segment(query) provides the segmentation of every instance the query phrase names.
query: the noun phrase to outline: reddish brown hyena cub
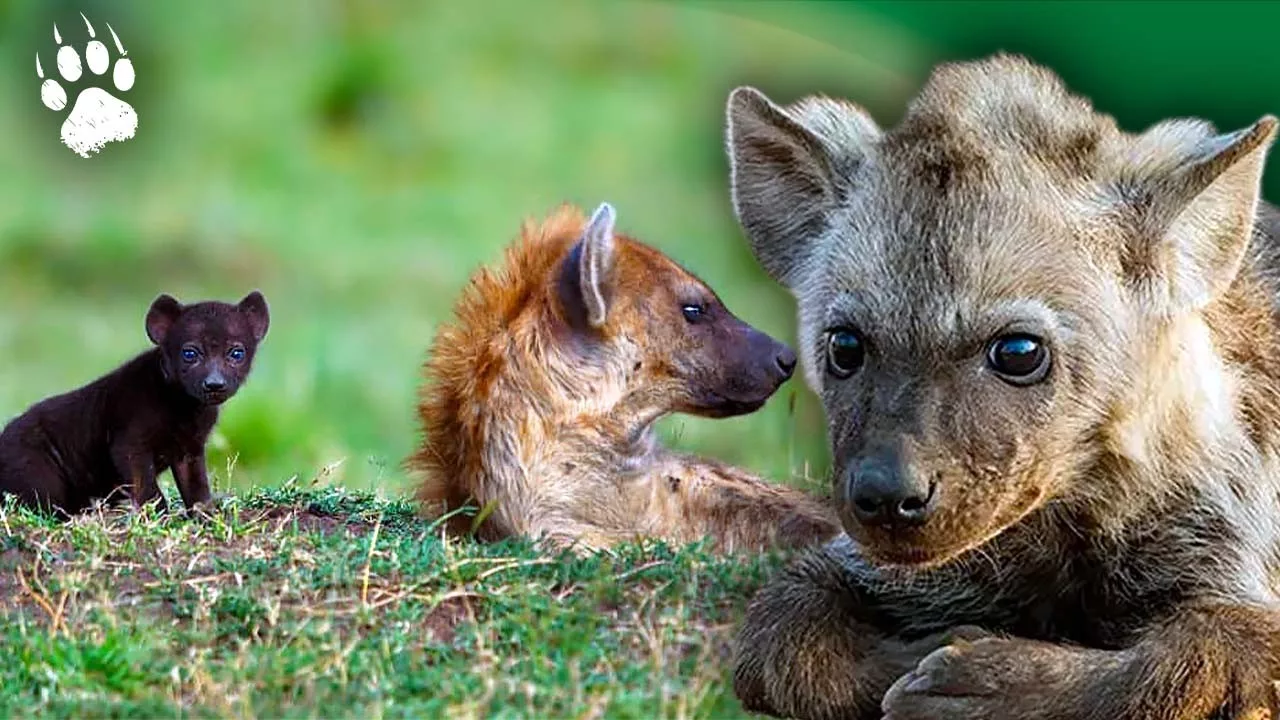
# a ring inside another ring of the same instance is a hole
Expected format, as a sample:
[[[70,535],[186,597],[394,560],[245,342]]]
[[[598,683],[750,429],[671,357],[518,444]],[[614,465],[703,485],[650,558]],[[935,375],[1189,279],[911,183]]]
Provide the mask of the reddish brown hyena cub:
[[[439,329],[424,367],[426,379],[418,411],[426,439],[407,465],[422,476],[419,498],[433,517],[471,503],[493,509],[475,531],[482,540],[524,535],[555,549],[595,550],[644,536],[682,544],[706,538],[722,552],[813,544],[836,535],[840,527],[833,508],[792,488],[767,483],[739,469],[666,450],[657,444],[653,424],[673,411],[722,418],[756,411],[793,374],[794,351],[733,316],[705,284],[652,247],[614,232],[614,209],[604,203],[589,220],[573,207],[563,207],[539,225],[527,224],[499,270],[483,269],[474,276],[455,308],[455,320]],[[451,521],[454,531],[466,531],[473,519],[458,512]]]
[[[727,107],[734,205],[759,262],[797,297],[804,376],[825,403],[835,467],[833,489],[847,535],[802,557],[753,599],[738,640],[735,689],[748,709],[804,718],[1135,720],[1266,717],[1276,712],[1271,683],[1280,673],[1280,213],[1259,199],[1261,174],[1278,122],[1269,116],[1238,132],[1218,134],[1202,120],[1171,120],[1132,135],[1067,91],[1052,73],[1014,56],[938,67],[897,127],[884,131],[856,104],[815,96],[782,108],[749,87],[733,91]]]
[[[205,442],[216,422],[219,407],[247,380],[257,347],[268,330],[268,307],[261,293],[254,291],[236,305],[213,301],[183,305],[169,295],[158,296],[146,314],[146,335],[156,346],[85,387],[40,401],[10,423],[0,434],[0,494],[14,494],[21,503],[65,516],[82,511],[95,500],[123,501],[130,498],[136,507],[154,501],[165,506],[157,481],[158,475],[171,468],[184,506],[190,510],[211,500],[205,462]]]

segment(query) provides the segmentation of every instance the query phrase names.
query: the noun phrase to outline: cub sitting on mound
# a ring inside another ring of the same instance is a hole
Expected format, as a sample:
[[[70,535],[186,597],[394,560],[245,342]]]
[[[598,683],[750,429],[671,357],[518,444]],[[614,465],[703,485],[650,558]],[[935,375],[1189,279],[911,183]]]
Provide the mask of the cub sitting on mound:
[[[838,518],[826,503],[792,488],[771,484],[735,467],[666,450],[657,441],[653,423],[673,412],[725,418],[757,411],[793,373],[795,352],[731,314],[706,285],[659,251],[614,232],[614,210],[603,203],[588,221],[575,207],[563,206],[539,226],[527,223],[500,270],[480,269],[455,307],[455,321],[440,328],[424,367],[426,380],[417,409],[426,439],[406,465],[423,478],[418,496],[428,514],[437,516],[471,503],[494,507],[475,529],[480,540],[525,535],[550,548],[602,549],[629,539],[648,537],[681,544],[708,538],[719,552],[814,545],[839,533]],[[453,532],[467,531],[472,519],[456,513],[449,521]]]

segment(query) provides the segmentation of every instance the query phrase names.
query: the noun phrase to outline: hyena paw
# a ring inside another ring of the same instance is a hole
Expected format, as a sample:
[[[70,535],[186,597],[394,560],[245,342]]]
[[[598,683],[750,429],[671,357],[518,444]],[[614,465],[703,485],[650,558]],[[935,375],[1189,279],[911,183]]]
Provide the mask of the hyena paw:
[[[194,502],[188,509],[188,515],[193,518],[207,520],[212,518],[228,505],[229,496],[219,493],[211,496],[205,499]]]
[[[169,511],[169,506],[167,501],[162,494],[157,494],[155,497],[141,499],[131,498],[126,501],[129,514],[166,515]]]
[[[960,639],[929,654],[911,671],[900,677],[886,693],[881,706],[885,720],[925,720],[936,718],[955,720],[1011,720],[1028,717],[1054,717],[1052,708],[1077,704],[1070,701],[1071,694],[1077,690],[1073,682],[1107,666],[1101,657],[1090,659],[1088,653],[1050,644],[1011,638],[988,637],[969,641]]]

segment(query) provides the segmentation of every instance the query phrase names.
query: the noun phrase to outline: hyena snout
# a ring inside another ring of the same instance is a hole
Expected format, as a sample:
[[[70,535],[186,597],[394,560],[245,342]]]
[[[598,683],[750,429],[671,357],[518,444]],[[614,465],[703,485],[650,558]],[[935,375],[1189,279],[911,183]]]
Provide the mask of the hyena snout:
[[[769,365],[769,371],[779,385],[791,378],[797,365],[797,356],[791,348],[784,344],[770,339],[772,346],[771,355],[772,361]]]
[[[704,354],[701,361],[690,366],[687,375],[693,395],[693,406],[686,409],[697,414],[713,417],[726,417],[750,413],[761,407],[794,373],[797,366],[797,356],[789,346],[735,318],[728,332],[703,344],[709,353]]]
[[[744,332],[745,340],[738,351],[737,369],[729,375],[729,382],[740,386],[740,394],[745,397],[756,395],[767,397],[792,377],[797,366],[797,355],[789,346],[747,325]]]
[[[237,390],[236,378],[231,373],[212,363],[202,378],[193,378],[194,387],[189,390],[190,394],[208,404],[217,405],[229,399]]]
[[[785,379],[791,378],[797,365],[797,357],[794,350],[784,345],[775,360],[776,364],[780,371],[781,376]]]
[[[843,500],[847,505],[849,513],[863,526],[878,528],[909,528],[923,526],[936,507],[937,482],[925,475],[905,469],[893,454],[879,453],[860,458],[851,464],[846,472],[843,487]]]
[[[221,372],[214,370],[202,381],[202,389],[208,392],[221,392],[226,390],[228,382]]]

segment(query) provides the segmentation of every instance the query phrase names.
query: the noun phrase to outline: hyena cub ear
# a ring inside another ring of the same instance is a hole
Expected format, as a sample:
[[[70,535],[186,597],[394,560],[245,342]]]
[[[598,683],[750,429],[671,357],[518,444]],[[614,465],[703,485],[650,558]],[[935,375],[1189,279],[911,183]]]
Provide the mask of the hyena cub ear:
[[[1277,127],[1277,118],[1266,115],[1247,129],[1221,135],[1206,134],[1204,125],[1175,121],[1156,126],[1138,138],[1134,165],[1145,181],[1135,200],[1140,230],[1128,252],[1131,279],[1138,282],[1157,279],[1162,285],[1155,289],[1174,304],[1170,311],[1201,308],[1227,288],[1236,276],[1248,245],[1260,198],[1262,170]]]
[[[609,278],[614,260],[614,239],[615,211],[609,203],[601,203],[594,212],[579,239],[562,265],[557,291],[560,303],[569,322],[580,329],[598,329],[603,327],[608,316]]]
[[[866,159],[881,131],[869,115],[851,103],[813,95],[785,109],[775,104],[758,90],[743,86],[730,93],[727,109],[727,141],[731,175],[731,192],[734,209],[758,261],[774,279],[793,290],[811,247],[830,225],[829,213],[842,201],[854,171]]]
[[[247,316],[253,336],[255,342],[260,342],[267,333],[269,325],[269,310],[264,297],[260,292],[255,290],[242,299],[237,306],[241,313]]]
[[[184,310],[181,303],[168,294],[161,294],[153,302],[148,311],[145,321],[146,334],[154,345],[162,345],[169,331]]]

